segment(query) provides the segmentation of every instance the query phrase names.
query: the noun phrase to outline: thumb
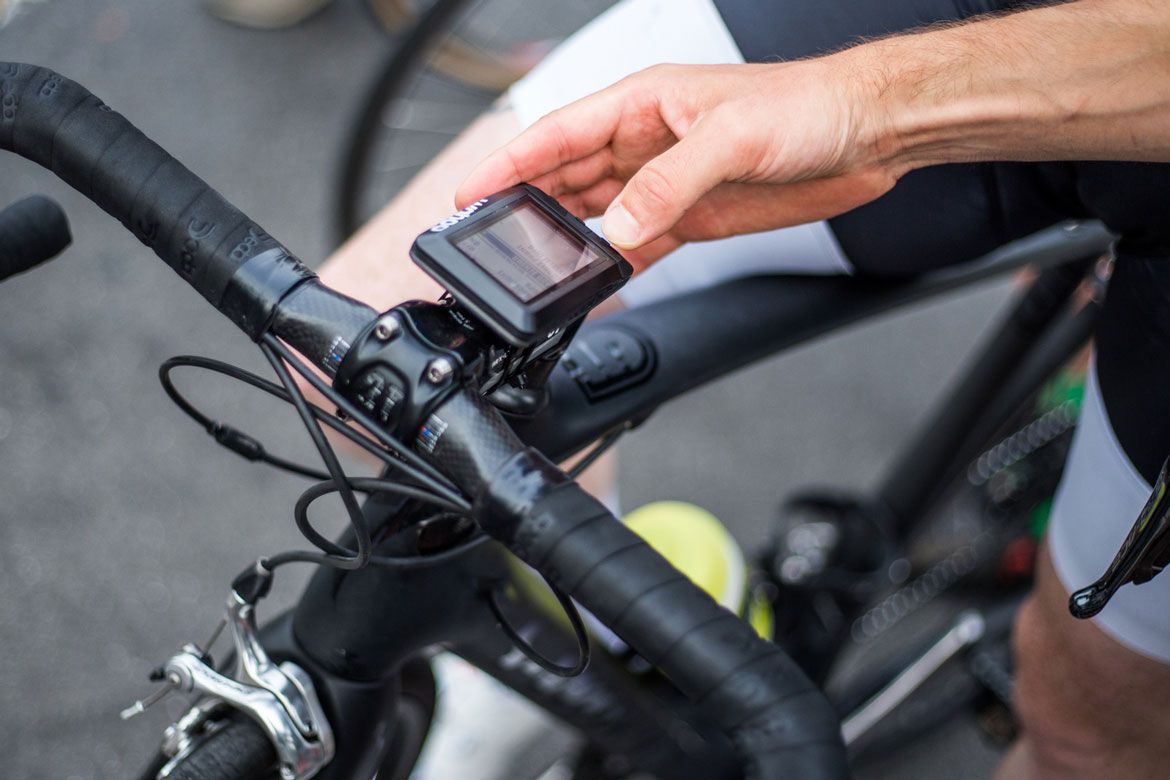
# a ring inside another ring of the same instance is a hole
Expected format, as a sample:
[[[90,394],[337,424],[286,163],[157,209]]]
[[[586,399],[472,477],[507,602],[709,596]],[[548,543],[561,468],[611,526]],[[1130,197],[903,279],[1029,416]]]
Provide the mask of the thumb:
[[[719,184],[729,179],[736,164],[732,150],[735,145],[720,139],[709,123],[700,121],[677,143],[641,167],[628,182],[606,211],[601,227],[607,239],[620,249],[635,249],[667,233],[697,201]]]

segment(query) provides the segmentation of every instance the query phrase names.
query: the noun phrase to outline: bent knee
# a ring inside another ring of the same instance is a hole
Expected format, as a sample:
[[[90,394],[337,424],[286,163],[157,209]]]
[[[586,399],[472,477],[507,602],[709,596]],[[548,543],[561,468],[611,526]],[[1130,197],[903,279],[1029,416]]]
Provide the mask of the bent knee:
[[[1127,766],[1152,768],[1170,762],[1170,715],[1165,704],[1170,693],[1170,668],[1124,647],[1091,622],[1075,620],[1067,613],[1067,595],[1045,555],[1041,557],[1036,591],[1024,604],[1017,617],[1013,639],[1017,671],[1015,699],[1016,711],[1040,777],[1104,777],[1121,757]]]
[[[1084,680],[1063,672],[1068,666],[1064,648],[1051,626],[1052,615],[1045,614],[1043,606],[1034,595],[1025,602],[1016,619],[1013,638],[1016,667],[1015,711],[1035,759],[1044,766],[1067,769],[1081,764],[1087,756],[1099,754],[1110,745],[1109,725],[1094,717],[1093,690],[1085,690]]]

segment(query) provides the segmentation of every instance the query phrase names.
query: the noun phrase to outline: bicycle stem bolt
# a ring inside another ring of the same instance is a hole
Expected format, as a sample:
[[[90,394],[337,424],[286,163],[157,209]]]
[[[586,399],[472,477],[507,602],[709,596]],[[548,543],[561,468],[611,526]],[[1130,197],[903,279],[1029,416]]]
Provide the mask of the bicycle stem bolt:
[[[445,382],[454,374],[454,367],[452,363],[448,358],[442,357],[437,357],[428,364],[425,375],[427,380],[431,383],[437,385]]]
[[[397,336],[401,330],[401,326],[397,318],[392,315],[387,315],[378,320],[375,326],[373,333],[374,337],[380,341],[387,341],[391,340]]]

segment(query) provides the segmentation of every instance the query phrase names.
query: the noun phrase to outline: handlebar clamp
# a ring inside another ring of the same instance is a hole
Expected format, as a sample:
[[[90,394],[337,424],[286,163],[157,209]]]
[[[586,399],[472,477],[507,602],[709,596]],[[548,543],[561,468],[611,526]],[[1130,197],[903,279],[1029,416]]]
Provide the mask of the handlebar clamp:
[[[456,348],[468,339],[454,332],[454,325],[436,327],[431,304],[416,301],[401,305],[385,313],[369,324],[359,335],[338,368],[333,387],[364,411],[382,428],[403,441],[410,442],[426,420],[451,394],[474,380],[478,352]],[[451,346],[441,346],[434,341],[440,341]]]

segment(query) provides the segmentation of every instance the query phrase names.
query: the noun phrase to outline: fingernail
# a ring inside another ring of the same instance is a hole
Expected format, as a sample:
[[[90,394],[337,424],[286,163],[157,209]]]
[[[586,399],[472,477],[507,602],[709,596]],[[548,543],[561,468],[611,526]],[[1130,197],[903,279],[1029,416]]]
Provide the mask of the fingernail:
[[[622,205],[615,203],[607,211],[604,216],[601,227],[606,238],[613,244],[621,248],[633,248],[637,246],[642,229],[632,216]]]

